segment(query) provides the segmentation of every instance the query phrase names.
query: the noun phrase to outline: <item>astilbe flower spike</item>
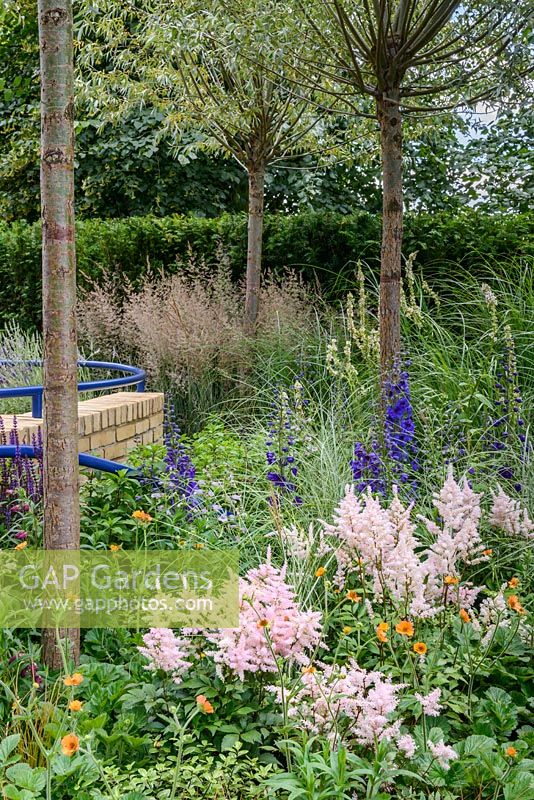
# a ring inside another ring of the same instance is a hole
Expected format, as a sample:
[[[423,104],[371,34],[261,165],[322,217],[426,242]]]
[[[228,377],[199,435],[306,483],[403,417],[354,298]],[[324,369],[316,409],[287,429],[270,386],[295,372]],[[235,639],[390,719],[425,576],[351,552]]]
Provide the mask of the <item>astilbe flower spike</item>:
[[[217,647],[211,653],[221,675],[226,669],[243,679],[246,672],[275,672],[277,668],[276,658],[281,658],[288,662],[294,662],[304,665],[308,663],[310,654],[320,642],[322,630],[320,612],[299,609],[293,590],[286,582],[286,567],[277,570],[269,561],[249,571],[246,578],[240,580],[240,623],[238,629],[229,629],[207,635],[207,639]]]
[[[422,616],[432,613],[424,597],[426,571],[424,566],[415,550],[417,543],[414,535],[415,527],[410,520],[411,506],[404,508],[395,490],[393,500],[389,509],[383,508],[379,500],[372,495],[369,488],[367,495],[356,495],[353,486],[347,486],[344,496],[334,514],[334,524],[326,525],[326,531],[339,540],[336,552],[337,566],[336,583],[341,589],[345,584],[346,576],[359,564],[364,573],[373,578],[373,591],[376,599],[381,599],[386,591],[397,603],[402,603],[415,615]]]
[[[178,684],[182,682],[184,674],[188,671],[191,665],[189,658],[191,654],[191,647],[190,640],[184,637],[177,637],[170,628],[152,628],[143,637],[144,646],[138,648],[141,654],[147,658],[150,664],[145,668],[151,671],[161,670],[171,675],[174,683]]]
[[[425,524],[429,532],[435,537],[435,541],[426,552],[426,569],[430,586],[435,593],[440,593],[445,576],[456,577],[460,565],[477,563],[485,558],[483,554],[484,546],[481,541],[479,526],[481,514],[480,502],[482,495],[474,492],[465,478],[460,485],[454,478],[452,465],[449,465],[447,479],[439,492],[434,494],[434,505],[439,515],[441,525],[423,516],[418,516]]]
[[[493,499],[489,521],[491,525],[504,531],[512,536],[519,536],[531,539],[534,535],[534,524],[531,520],[526,509],[522,509],[518,500],[513,499],[508,496],[499,485],[497,493],[492,493]]]
[[[391,717],[396,710],[399,702],[397,695],[403,684],[394,684],[379,671],[369,672],[361,668],[353,658],[346,665],[332,664],[318,664],[316,669],[303,670],[300,680],[300,688],[290,697],[288,714],[311,733],[324,735],[336,745],[341,740],[354,741],[361,745],[374,746],[377,741],[393,739],[399,737],[400,721],[392,723]],[[281,687],[270,687],[279,699],[283,699]]]

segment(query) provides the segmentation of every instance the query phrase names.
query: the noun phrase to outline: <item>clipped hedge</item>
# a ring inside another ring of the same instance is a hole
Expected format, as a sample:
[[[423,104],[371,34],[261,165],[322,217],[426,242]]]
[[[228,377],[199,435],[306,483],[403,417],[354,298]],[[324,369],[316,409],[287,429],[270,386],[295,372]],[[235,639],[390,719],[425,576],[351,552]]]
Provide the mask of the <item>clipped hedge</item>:
[[[83,286],[100,275],[103,269],[119,270],[135,282],[149,267],[172,272],[179,268],[179,260],[187,260],[188,248],[212,261],[221,245],[227,254],[236,277],[243,273],[246,251],[246,217],[242,215],[224,215],[218,218],[170,217],[145,217],[108,220],[89,219],[77,222],[77,249],[79,285]],[[273,269],[288,266],[302,272],[305,278],[321,285],[328,296],[347,290],[352,281],[355,261],[360,258],[377,267],[380,250],[380,217],[364,212],[348,215],[311,212],[291,216],[271,215],[265,219],[264,268]],[[404,253],[419,252],[417,263],[423,266],[426,276],[450,274],[457,263],[475,272],[487,261],[495,263],[534,253],[532,230],[533,215],[488,216],[468,209],[455,216],[447,213],[410,215],[406,218]],[[18,222],[10,225],[0,223],[0,318],[17,317],[22,324],[39,325],[41,315],[40,266],[40,225]]]

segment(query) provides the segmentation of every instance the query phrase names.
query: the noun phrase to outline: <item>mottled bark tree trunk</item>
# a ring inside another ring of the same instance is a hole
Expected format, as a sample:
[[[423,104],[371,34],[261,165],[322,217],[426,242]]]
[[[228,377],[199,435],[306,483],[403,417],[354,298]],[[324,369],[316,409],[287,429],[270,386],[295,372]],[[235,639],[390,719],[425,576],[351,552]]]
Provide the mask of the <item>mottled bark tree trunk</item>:
[[[253,334],[255,330],[258,316],[261,279],[262,246],[264,205],[265,167],[249,168],[249,199],[246,286],[245,316],[244,321],[245,331],[249,334]]]
[[[377,101],[377,114],[380,125],[383,191],[383,212],[381,258],[379,318],[380,324],[380,361],[382,384],[389,378],[400,356],[400,305],[401,283],[401,255],[403,232],[402,136],[402,121],[399,103],[400,93],[398,89],[391,89],[383,94]]]
[[[44,547],[51,550],[79,549],[78,437],[77,406],[76,278],[74,212],[74,93],[72,0],[38,0],[41,74],[41,180],[44,371]],[[62,663],[55,630],[43,630],[43,659],[50,668],[58,668]],[[59,635],[70,643],[71,653],[75,660],[79,657],[79,630],[62,630]]]

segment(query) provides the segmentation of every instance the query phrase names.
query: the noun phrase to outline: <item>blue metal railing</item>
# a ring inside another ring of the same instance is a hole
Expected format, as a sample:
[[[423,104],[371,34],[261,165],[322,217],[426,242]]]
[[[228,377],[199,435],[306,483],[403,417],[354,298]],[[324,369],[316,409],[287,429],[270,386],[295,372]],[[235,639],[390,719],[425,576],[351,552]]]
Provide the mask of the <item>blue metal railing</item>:
[[[79,464],[84,467],[112,473],[116,473],[120,471],[127,471],[131,476],[135,477],[139,473],[136,469],[110,460],[84,453],[79,453]],[[13,458],[19,456],[34,458],[40,457],[32,445],[0,445],[0,458]]]
[[[137,392],[144,392],[145,388],[146,375],[145,371],[134,366],[107,362],[80,360],[77,367],[93,369],[104,369],[112,371],[128,373],[124,376],[115,378],[92,381],[85,381],[78,384],[78,392],[83,392],[129,386],[136,386]],[[32,397],[32,418],[42,418],[43,410],[43,385],[38,385],[21,387],[0,388],[0,398]],[[79,453],[79,464],[88,468],[109,472],[117,472],[121,470],[126,470],[134,476],[138,472],[127,465],[121,464],[88,454]],[[37,456],[34,447],[27,445],[0,445],[0,458],[10,458],[20,455],[33,458]],[[15,366],[21,364],[27,364],[31,366],[40,366],[42,361],[19,361],[0,359],[0,366]]]
[[[78,384],[78,392],[82,392],[136,385],[138,392],[144,392],[145,388],[146,374],[144,370],[130,365],[118,364],[109,362],[89,361],[78,361],[78,367],[93,369],[106,369],[112,371],[126,372],[127,376],[95,381],[86,381]],[[35,386],[0,388],[0,398],[17,397],[32,397],[32,417],[41,419],[43,407],[43,385]],[[42,361],[17,361],[0,359],[0,366],[13,366],[24,363],[33,366],[40,366]]]

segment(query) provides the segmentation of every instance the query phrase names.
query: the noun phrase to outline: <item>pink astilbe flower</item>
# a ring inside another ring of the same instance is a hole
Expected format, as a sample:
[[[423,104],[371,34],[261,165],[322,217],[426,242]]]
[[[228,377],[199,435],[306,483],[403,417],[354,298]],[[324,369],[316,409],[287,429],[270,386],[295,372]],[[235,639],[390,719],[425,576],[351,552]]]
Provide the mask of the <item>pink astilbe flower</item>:
[[[338,568],[336,578],[337,585],[342,588],[347,574],[355,569],[358,562],[366,573],[375,577],[375,588],[380,594],[380,583],[377,573],[381,569],[384,558],[395,547],[395,530],[387,511],[381,507],[380,501],[372,496],[370,492],[366,495],[357,497],[353,486],[346,486],[345,494],[334,514],[334,524],[327,524],[324,529],[340,541],[336,553]]]
[[[489,522],[492,526],[500,529],[513,536],[521,536],[526,538],[530,538],[534,537],[534,524],[530,519],[527,510],[521,508],[519,501],[511,498],[505,493],[503,489],[499,485],[497,494],[492,493],[493,499]]]
[[[466,479],[460,485],[454,479],[452,466],[449,466],[447,478],[440,492],[434,494],[434,505],[441,519],[441,526],[422,516],[418,516],[425,524],[428,530],[435,538],[433,545],[427,550],[425,566],[429,576],[430,594],[440,593],[444,575],[457,576],[461,564],[472,564],[484,559],[479,527],[481,512],[480,503],[481,495],[473,492]]]
[[[411,759],[415,755],[416,749],[416,743],[413,737],[409,734],[404,734],[399,736],[397,740],[397,745],[399,749],[407,759]]]
[[[425,597],[426,564],[422,563],[416,552],[417,542],[415,535],[416,526],[410,519],[413,503],[405,508],[400,501],[396,487],[394,487],[394,496],[388,511],[389,517],[394,529],[395,545],[389,553],[385,554],[382,570],[384,583],[393,599],[399,603],[403,603],[409,606],[410,615],[421,617],[429,616],[434,613]]]
[[[211,653],[220,673],[226,668],[233,672],[243,680],[246,672],[275,672],[277,668],[276,658],[281,658],[289,662],[296,662],[302,665],[309,663],[309,655],[319,644],[322,632],[320,612],[301,610],[296,601],[293,590],[285,581],[286,567],[278,570],[269,562],[247,572],[246,578],[240,580],[240,628],[221,630],[205,637],[217,647]]]
[[[450,761],[457,759],[458,755],[454,749],[441,741],[436,743],[429,741],[428,743],[428,747],[434,757],[442,767],[447,771],[450,767]]]
[[[319,558],[325,556],[331,552],[331,548],[325,537],[325,532],[321,530],[316,534],[312,523],[307,530],[303,530],[294,526],[287,528],[282,528],[280,536],[286,557],[302,561],[306,560],[314,556]]]
[[[176,637],[172,629],[164,628],[152,628],[143,637],[145,647],[138,647],[139,650],[150,662],[146,668],[151,671],[162,670],[171,675],[175,683],[181,683],[183,676],[191,666],[189,659],[191,650],[190,641],[184,638]]]
[[[393,500],[388,510],[382,507],[379,499],[373,497],[370,491],[365,495],[356,495],[353,487],[348,486],[334,517],[334,524],[326,526],[326,531],[338,538],[339,544],[336,553],[338,566],[336,580],[338,586],[343,587],[347,575],[358,568],[373,578],[373,590],[375,598],[380,601],[386,592],[395,601],[410,607],[410,613],[415,616],[427,616],[433,613],[424,596],[426,569],[416,552],[415,526],[410,519],[412,506],[404,507],[400,501],[395,487]]]
[[[345,666],[320,664],[318,669],[306,670],[301,677],[301,687],[289,700],[289,715],[305,728],[315,734],[321,733],[334,742],[353,740],[362,745],[373,745],[379,740],[397,738],[401,721],[391,724],[390,718],[398,706],[397,692],[403,688],[402,684],[395,685],[380,672],[368,672],[360,667],[352,658]],[[281,687],[271,687],[281,701],[282,695]]]
[[[483,588],[481,587],[473,586],[471,582],[467,582],[458,587],[458,604],[461,608],[470,609],[474,606],[478,596]]]
[[[473,619],[473,627],[483,634],[481,641],[482,647],[487,647],[493,639],[497,628],[510,628],[511,622],[511,611],[506,601],[505,591],[508,589],[506,582],[500,588],[499,592],[492,597],[485,598],[481,603],[479,608],[478,617]]]
[[[435,717],[439,716],[442,707],[440,702],[441,696],[441,688],[436,688],[427,695],[425,696],[415,692],[415,697],[420,703],[425,715]]]

